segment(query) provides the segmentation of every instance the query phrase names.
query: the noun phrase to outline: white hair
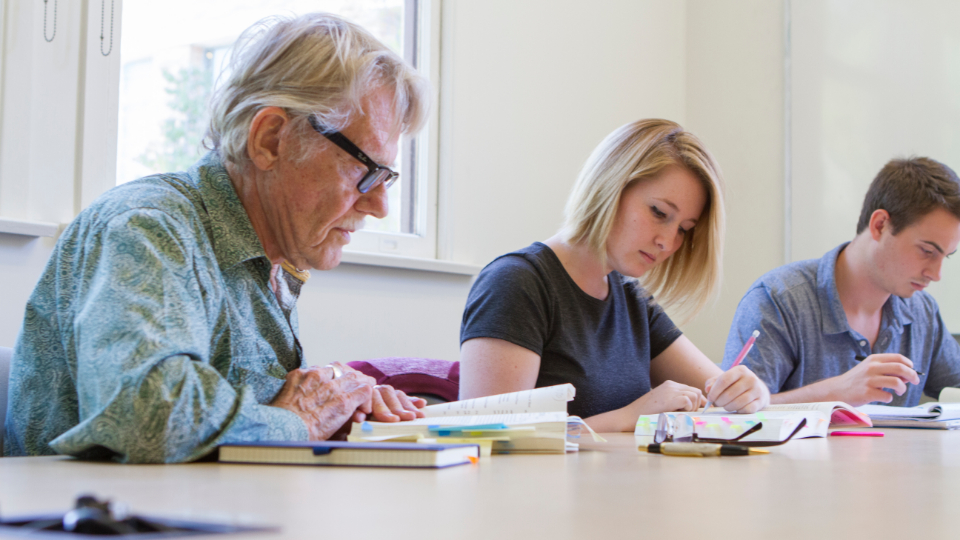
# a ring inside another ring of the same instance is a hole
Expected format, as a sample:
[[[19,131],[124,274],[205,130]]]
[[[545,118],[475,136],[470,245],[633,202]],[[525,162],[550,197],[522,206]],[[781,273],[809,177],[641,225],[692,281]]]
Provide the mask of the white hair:
[[[429,81],[364,29],[342,18],[327,13],[313,13],[295,17],[269,16],[244,31],[234,46],[230,59],[230,76],[213,95],[211,118],[206,136],[207,146],[218,151],[223,160],[244,168],[250,163],[246,148],[250,122],[261,108],[273,106],[283,108],[302,128],[311,114],[322,124],[332,130],[341,130],[359,114],[363,114],[360,101],[372,91],[382,88],[392,90],[395,128],[401,133],[415,133],[421,129],[427,118],[429,106]]]

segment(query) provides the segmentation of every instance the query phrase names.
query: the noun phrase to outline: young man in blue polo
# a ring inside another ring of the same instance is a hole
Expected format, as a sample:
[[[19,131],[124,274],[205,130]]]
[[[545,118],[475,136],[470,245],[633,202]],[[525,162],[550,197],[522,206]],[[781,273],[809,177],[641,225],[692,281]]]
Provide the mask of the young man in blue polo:
[[[933,281],[939,281],[942,261],[956,250],[960,239],[960,180],[950,167],[923,157],[889,161],[871,183],[862,208],[855,238],[833,249],[819,259],[796,262],[770,271],[752,285],[738,306],[726,344],[723,367],[729,368],[754,329],[761,335],[743,362],[770,387],[772,403],[843,401],[856,406],[872,402],[904,406],[917,406],[923,393],[936,397],[943,387],[960,386],[960,348],[943,323],[937,303],[924,289]]]

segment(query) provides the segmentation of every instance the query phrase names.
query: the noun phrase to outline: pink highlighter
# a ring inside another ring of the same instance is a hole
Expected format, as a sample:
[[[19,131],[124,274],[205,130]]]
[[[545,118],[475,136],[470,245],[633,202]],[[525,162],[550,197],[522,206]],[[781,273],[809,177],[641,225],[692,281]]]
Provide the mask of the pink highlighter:
[[[834,431],[830,433],[830,436],[848,436],[871,437],[883,437],[884,433],[876,431]]]

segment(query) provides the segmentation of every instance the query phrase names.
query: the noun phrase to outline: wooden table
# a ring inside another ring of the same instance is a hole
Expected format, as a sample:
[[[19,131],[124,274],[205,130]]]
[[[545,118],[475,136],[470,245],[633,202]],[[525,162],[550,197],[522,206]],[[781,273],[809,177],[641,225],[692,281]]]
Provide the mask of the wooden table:
[[[479,465],[437,470],[416,470],[199,464],[148,466],[85,463],[62,457],[0,459],[0,515],[7,516],[64,511],[78,494],[88,492],[126,502],[133,511],[150,515],[247,524],[281,525],[281,534],[248,535],[244,538],[465,538],[469,539],[540,538],[805,538],[957,538],[960,531],[960,432],[888,429],[884,438],[848,437],[799,440],[773,450],[772,455],[731,458],[682,458],[638,453],[632,434],[608,434],[608,444],[585,442],[578,454],[537,456],[511,455],[483,459]]]

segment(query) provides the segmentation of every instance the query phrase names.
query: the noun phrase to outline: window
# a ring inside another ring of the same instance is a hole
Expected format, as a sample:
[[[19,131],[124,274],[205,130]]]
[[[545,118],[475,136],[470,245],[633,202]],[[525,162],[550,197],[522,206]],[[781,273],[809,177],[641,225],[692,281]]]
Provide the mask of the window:
[[[324,11],[339,14],[359,24],[435,81],[432,70],[436,63],[429,40],[434,26],[439,24],[435,3],[427,0],[263,0],[239,3],[234,0],[169,0],[165,2],[125,2],[123,8],[117,153],[117,184],[158,172],[186,170],[206,151],[200,144],[208,123],[208,100],[227,61],[231,46],[241,32],[255,22],[270,15]],[[436,152],[429,152],[432,125],[417,136],[403,139],[395,170],[402,172],[398,181],[389,191],[390,214],[383,220],[368,219],[364,230],[354,235],[349,250],[434,259],[436,252],[435,216],[436,167],[432,165]]]

